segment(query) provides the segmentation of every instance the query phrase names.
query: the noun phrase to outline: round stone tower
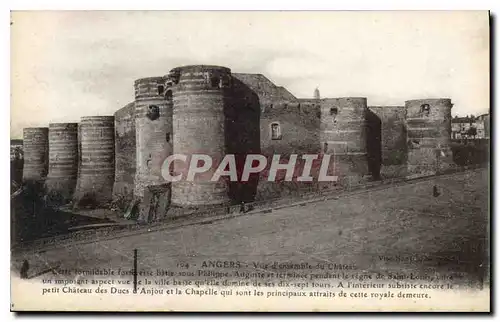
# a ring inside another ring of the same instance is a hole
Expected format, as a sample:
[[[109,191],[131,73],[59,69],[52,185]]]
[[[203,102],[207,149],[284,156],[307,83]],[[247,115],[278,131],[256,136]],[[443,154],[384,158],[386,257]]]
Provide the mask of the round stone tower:
[[[172,205],[181,206],[192,206],[226,204],[230,201],[228,194],[229,184],[223,177],[215,183],[210,180],[218,164],[226,154],[225,137],[225,107],[230,96],[231,80],[231,72],[228,68],[217,66],[194,65],[175,68],[169,73],[169,83],[173,92],[173,140],[174,154],[182,154],[188,156],[186,162],[174,162],[173,171],[177,174],[183,173],[183,179],[172,184]],[[210,156],[213,161],[212,168],[205,173],[196,175],[193,181],[187,181],[186,176],[192,154],[204,154]]]
[[[441,172],[453,166],[453,155],[450,147],[451,139],[451,110],[453,105],[450,99],[444,98],[436,99],[422,99],[405,101],[407,132],[408,158],[408,177],[431,175]]]
[[[79,143],[81,147],[79,164],[80,163],[79,175],[74,200],[76,207],[97,207],[105,205],[111,201],[115,173],[114,142],[114,116],[88,116],[81,118],[79,133],[80,134]]]
[[[162,166],[166,157],[172,154],[172,93],[171,89],[166,90],[165,77],[150,77],[136,80],[134,85],[135,89],[135,117],[136,139],[136,169],[134,195],[140,198],[144,197],[145,188],[150,185],[156,185],[166,183],[161,173]]]
[[[78,123],[51,123],[49,126],[49,170],[46,182],[46,192],[53,200],[57,200],[63,203],[71,201],[76,185],[78,170]]]
[[[369,175],[368,162],[366,129],[367,123],[367,98],[344,97],[346,98],[330,98],[321,100],[321,113],[320,138],[323,154],[331,154],[330,165],[330,175],[338,175],[340,183],[356,184],[364,180]]]
[[[34,181],[45,180],[48,170],[48,128],[44,127],[36,127],[32,128],[23,128],[23,151],[24,155],[23,176],[23,181]]]

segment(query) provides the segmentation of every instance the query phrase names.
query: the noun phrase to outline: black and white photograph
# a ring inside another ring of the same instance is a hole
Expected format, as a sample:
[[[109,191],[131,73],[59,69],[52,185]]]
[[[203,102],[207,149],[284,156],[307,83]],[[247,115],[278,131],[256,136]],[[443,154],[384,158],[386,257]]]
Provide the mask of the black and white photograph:
[[[10,274],[10,311],[301,312],[490,312],[490,175],[490,141],[493,135],[490,117],[490,12],[486,10],[398,11],[295,11],[12,10],[10,14]]]

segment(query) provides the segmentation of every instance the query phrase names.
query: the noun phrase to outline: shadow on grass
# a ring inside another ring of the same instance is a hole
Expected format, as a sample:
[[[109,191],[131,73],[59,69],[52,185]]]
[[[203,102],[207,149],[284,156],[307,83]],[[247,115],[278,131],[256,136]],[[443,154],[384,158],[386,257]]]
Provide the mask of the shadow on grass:
[[[463,277],[450,281],[451,284],[460,285],[483,289],[484,283],[488,280],[487,276],[489,273],[489,258],[487,250],[487,242],[484,237],[472,236],[465,237],[456,237],[448,244],[443,246],[441,251],[426,254],[437,261],[433,265],[436,273],[445,274],[453,274]]]
[[[112,220],[95,218],[79,215],[71,212],[49,207],[46,205],[40,192],[40,187],[36,185],[27,185],[22,193],[11,200],[11,221],[12,233],[16,242],[21,242],[32,241],[41,238],[53,237],[59,235],[69,233],[71,227],[91,224],[108,223]]]

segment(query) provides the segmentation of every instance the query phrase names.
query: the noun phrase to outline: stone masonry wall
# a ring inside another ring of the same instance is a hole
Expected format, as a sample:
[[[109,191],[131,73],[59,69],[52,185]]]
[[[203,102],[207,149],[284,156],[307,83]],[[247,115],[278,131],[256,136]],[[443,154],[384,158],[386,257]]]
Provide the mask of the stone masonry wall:
[[[133,199],[134,185],[134,179],[136,168],[136,144],[135,121],[135,105],[133,101],[119,110],[114,114],[115,118],[115,172],[115,180],[113,190],[113,200],[126,204]]]
[[[406,176],[406,164],[408,152],[406,138],[405,111],[404,106],[371,106],[369,108],[381,122],[380,138],[381,164],[381,174],[383,178],[402,177]]]

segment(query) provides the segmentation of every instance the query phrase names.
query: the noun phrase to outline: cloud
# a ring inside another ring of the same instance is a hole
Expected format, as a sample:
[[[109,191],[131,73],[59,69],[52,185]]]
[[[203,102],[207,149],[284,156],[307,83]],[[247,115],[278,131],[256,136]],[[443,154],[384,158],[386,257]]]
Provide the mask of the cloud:
[[[428,97],[451,97],[455,103],[454,113],[477,113],[488,110],[489,96],[488,25],[487,12],[395,12],[251,12],[73,11],[47,12],[14,12],[12,38],[12,80],[11,135],[19,136],[23,126],[48,124],[51,120],[78,120],[83,115],[109,114],[133,100],[133,81],[138,78],[164,75],[175,66],[200,63],[228,66],[235,72],[261,73],[299,97],[311,97],[315,87],[319,86],[322,96],[365,96],[371,104],[403,104],[406,99]]]

